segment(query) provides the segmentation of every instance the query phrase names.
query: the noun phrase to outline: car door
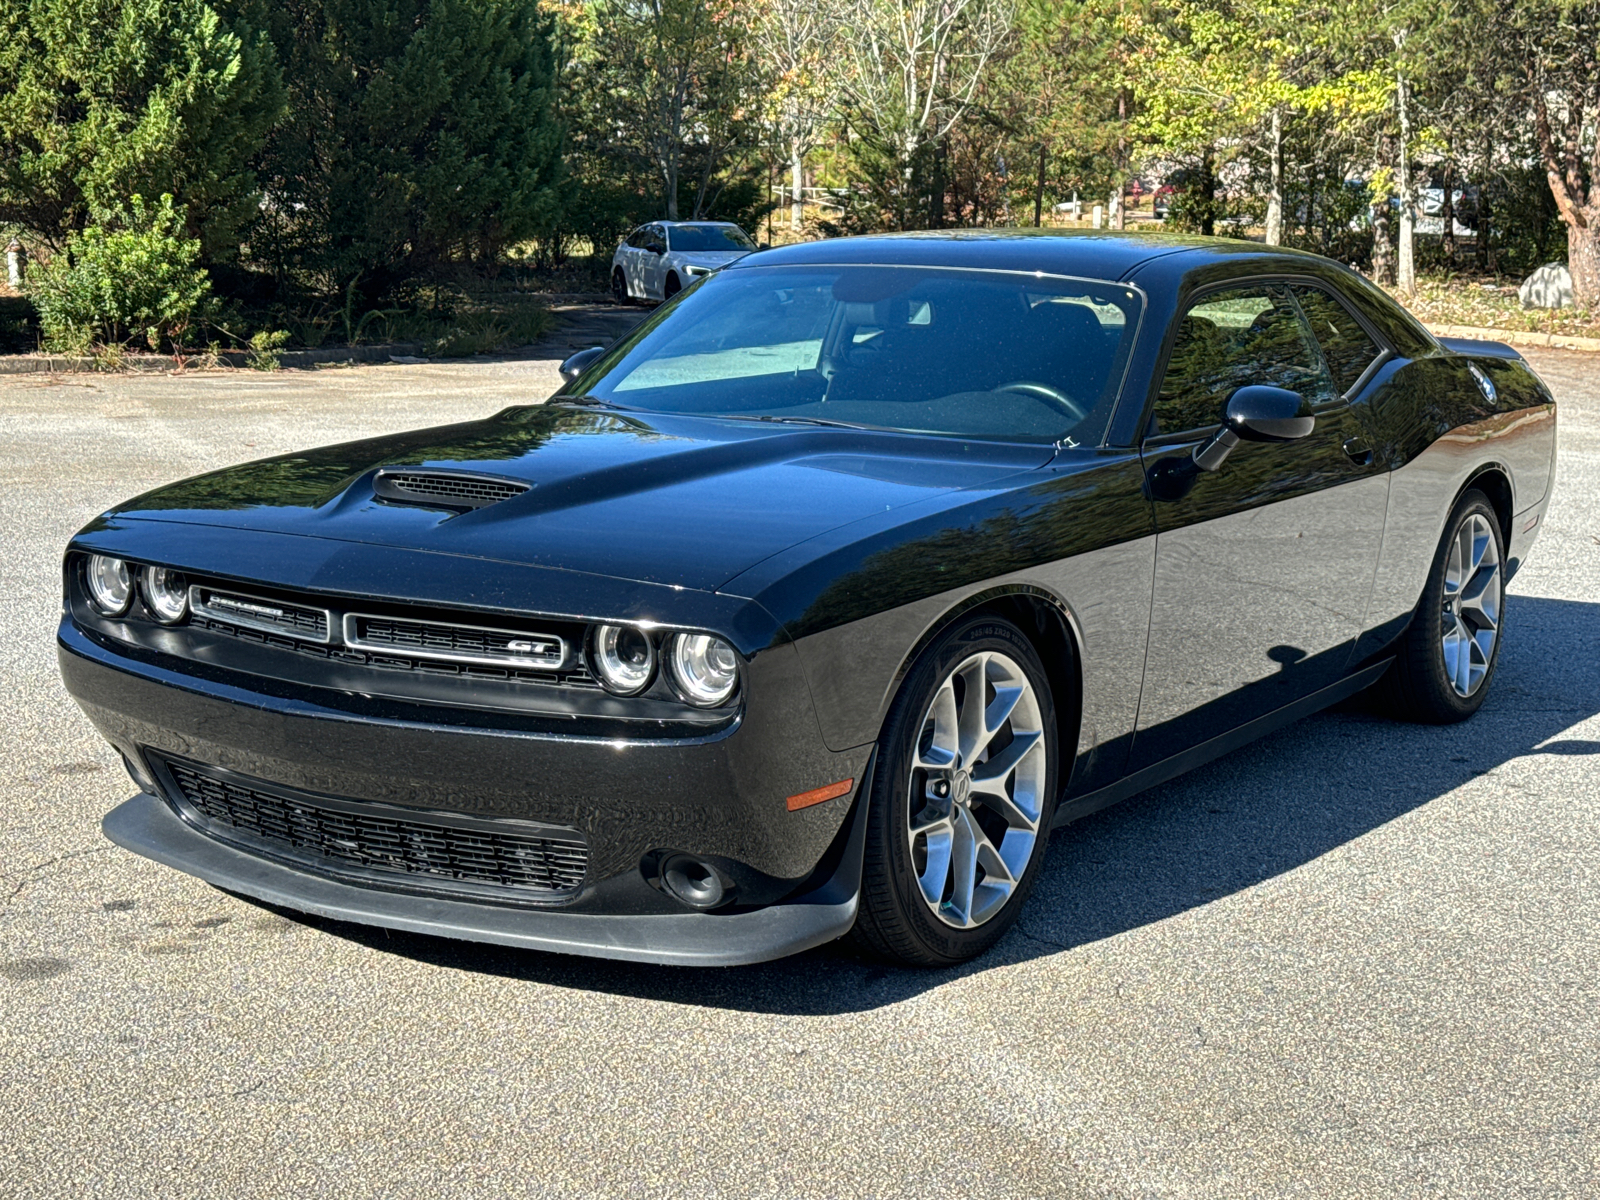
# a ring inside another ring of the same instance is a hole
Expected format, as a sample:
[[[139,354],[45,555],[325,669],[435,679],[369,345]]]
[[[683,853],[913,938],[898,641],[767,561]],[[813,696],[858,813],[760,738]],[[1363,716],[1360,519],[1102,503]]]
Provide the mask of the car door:
[[[640,251],[642,295],[648,300],[662,300],[665,277],[665,261],[668,244],[668,231],[663,225],[657,223],[648,226],[645,241],[645,247]]]
[[[650,239],[650,226],[640,226],[627,239],[625,254],[626,261],[625,272],[631,295],[637,298],[644,298],[647,294],[645,290],[645,274],[646,262],[651,257],[645,248]]]
[[[1186,495],[1154,501],[1157,547],[1147,667],[1131,763],[1134,770],[1158,763],[1337,682],[1347,670],[1364,622],[1384,526],[1389,479],[1374,461],[1353,402],[1364,370],[1349,378],[1356,352],[1346,344],[1336,373],[1319,343],[1289,281],[1236,281],[1196,294],[1178,320],[1142,453],[1147,470],[1164,458],[1185,456],[1213,432],[1229,396],[1242,385],[1267,384],[1299,392],[1317,416],[1313,433],[1292,443],[1241,442],[1216,472],[1200,472]],[[1341,320],[1377,353],[1361,327],[1340,308]],[[1317,303],[1336,300],[1313,287]]]

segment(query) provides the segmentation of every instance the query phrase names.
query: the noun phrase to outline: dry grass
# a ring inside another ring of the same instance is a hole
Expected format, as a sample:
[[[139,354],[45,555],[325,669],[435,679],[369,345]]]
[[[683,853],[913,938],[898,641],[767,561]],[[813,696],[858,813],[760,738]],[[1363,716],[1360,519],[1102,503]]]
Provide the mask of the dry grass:
[[[1556,310],[1523,309],[1518,298],[1518,282],[1459,275],[1419,278],[1417,295],[1406,298],[1389,289],[1409,310],[1425,323],[1434,326],[1450,325],[1600,338],[1600,311],[1569,308]]]

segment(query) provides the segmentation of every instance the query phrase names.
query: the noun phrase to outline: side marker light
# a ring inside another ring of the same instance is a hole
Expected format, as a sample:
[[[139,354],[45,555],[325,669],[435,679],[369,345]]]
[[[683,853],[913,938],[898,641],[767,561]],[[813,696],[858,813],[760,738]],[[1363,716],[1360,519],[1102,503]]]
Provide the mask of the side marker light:
[[[788,811],[793,812],[845,795],[851,791],[855,782],[853,778],[840,781],[788,797],[786,803]]]

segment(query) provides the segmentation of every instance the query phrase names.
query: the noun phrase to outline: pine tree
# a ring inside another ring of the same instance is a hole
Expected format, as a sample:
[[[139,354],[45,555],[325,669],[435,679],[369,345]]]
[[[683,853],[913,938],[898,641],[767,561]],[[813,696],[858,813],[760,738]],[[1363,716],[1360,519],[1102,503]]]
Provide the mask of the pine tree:
[[[262,162],[268,189],[268,215],[251,251],[283,271],[309,272],[320,286],[341,293],[353,283],[372,300],[433,265],[447,261],[491,262],[505,246],[536,236],[558,216],[562,133],[552,104],[555,78],[550,20],[532,0],[246,0],[245,8],[268,27],[285,65],[291,116],[275,133]]]
[[[172,194],[188,213],[189,228],[209,255],[228,254],[257,206],[257,182],[249,163],[284,107],[281,77],[272,47],[257,30],[232,26],[202,0],[0,0],[0,223],[19,227],[57,250],[99,212],[115,210],[132,195]]]

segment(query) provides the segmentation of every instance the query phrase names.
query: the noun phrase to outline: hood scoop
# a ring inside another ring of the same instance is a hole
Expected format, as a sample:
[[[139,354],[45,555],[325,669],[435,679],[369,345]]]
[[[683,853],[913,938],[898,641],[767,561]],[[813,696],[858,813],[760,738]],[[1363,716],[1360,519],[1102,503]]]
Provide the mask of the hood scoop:
[[[461,512],[482,508],[525,493],[532,487],[528,483],[491,475],[454,471],[385,468],[379,470],[373,479],[373,492],[378,499],[388,502]]]

